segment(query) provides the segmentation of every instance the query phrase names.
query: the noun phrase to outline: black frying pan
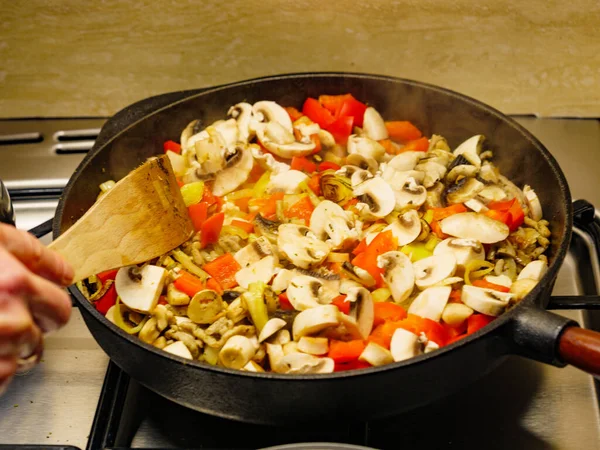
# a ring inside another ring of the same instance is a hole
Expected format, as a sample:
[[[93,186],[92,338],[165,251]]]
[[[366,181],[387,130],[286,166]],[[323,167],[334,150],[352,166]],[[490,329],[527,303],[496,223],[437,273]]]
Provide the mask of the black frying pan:
[[[444,135],[452,148],[473,134],[485,134],[502,172],[518,185],[531,184],[538,194],[552,231],[549,271],[532,292],[516,307],[476,333],[438,351],[386,366],[333,374],[293,376],[270,373],[249,373],[193,362],[165,353],[130,336],[104,318],[74,286],[70,289],[91,332],[108,355],[124,370],[146,387],[171,400],[199,411],[248,422],[275,423],[331,418],[339,420],[371,419],[405,411],[433,401],[474,381],[497,366],[509,354],[518,354],[560,367],[568,362],[595,373],[600,373],[600,334],[580,330],[574,322],[546,311],[554,281],[569,245],[573,220],[573,208],[566,180],[556,161],[537,139],[511,119],[484,104],[459,94],[426,84],[384,76],[336,73],[288,75],[257,79],[199,91],[188,91],[163,95],[137,103],[119,113],[106,123],[95,145],[72,176],[59,203],[53,229],[55,238],[70,227],[96,200],[99,184],[108,179],[120,179],[150,156],[161,153],[164,140],[178,140],[182,129],[194,118],[206,124],[225,117],[228,107],[241,101],[274,100],[283,105],[300,107],[307,96],[348,93],[376,107],[383,117],[410,120],[427,135],[434,133]],[[583,203],[579,209],[581,217],[593,222],[593,206]]]

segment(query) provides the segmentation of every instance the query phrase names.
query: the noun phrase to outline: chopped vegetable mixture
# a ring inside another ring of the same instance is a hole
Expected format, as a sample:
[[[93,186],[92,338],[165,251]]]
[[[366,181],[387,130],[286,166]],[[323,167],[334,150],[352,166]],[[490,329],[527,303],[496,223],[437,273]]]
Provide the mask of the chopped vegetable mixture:
[[[377,111],[348,94],[307,98],[301,110],[269,101],[233,105],[227,118],[206,126],[196,119],[184,129],[179,140],[163,143],[197,234],[182,246],[146,264],[100,273],[78,286],[102,314],[128,333],[166,352],[211,364],[253,372],[270,371],[289,374],[324,373],[389,364],[435,350],[478,331],[521,300],[545,274],[550,234],[538,197],[528,185],[520,189],[499,172],[481,134],[471,137],[452,150],[443,136],[426,137],[411,121],[385,121]],[[114,186],[114,180],[102,184],[100,196]]]

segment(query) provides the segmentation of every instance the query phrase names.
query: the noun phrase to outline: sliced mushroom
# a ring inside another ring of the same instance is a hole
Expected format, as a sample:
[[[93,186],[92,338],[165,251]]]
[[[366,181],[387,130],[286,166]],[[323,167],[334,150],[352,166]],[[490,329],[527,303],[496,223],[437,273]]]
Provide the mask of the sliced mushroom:
[[[354,195],[360,202],[355,206],[361,213],[367,216],[372,216],[380,218],[388,215],[393,210],[396,203],[394,192],[388,183],[379,177],[375,177],[364,182],[354,188]]]
[[[322,146],[325,150],[329,150],[335,147],[336,145],[335,139],[331,133],[325,130],[321,129],[319,129],[318,136]]]
[[[296,273],[290,270],[286,269],[280,269],[276,274],[272,281],[271,287],[275,293],[280,293],[284,291],[288,288],[290,282],[296,275]]]
[[[524,267],[522,271],[518,274],[517,280],[526,279],[531,279],[539,282],[546,273],[548,269],[548,266],[546,262],[541,260],[537,260],[531,262]]]
[[[352,187],[355,187],[359,185],[369,179],[373,178],[373,174],[368,170],[357,168],[357,170],[353,171],[351,176],[350,178]],[[343,166],[346,167],[356,167],[354,166]]]
[[[484,213],[489,210],[485,205],[485,204],[475,198],[473,198],[463,203],[465,206],[473,211],[477,213]]]
[[[279,366],[282,359],[285,355],[283,351],[283,344],[276,344],[266,343],[265,348],[266,346],[266,352],[269,359],[269,364],[271,368],[274,372],[279,372]]]
[[[227,340],[219,353],[219,359],[223,366],[229,368],[240,369],[248,363],[256,353],[258,347],[252,339],[241,335],[234,335]]]
[[[408,359],[418,355],[422,352],[421,348],[421,344],[417,335],[411,332],[401,328],[397,328],[392,337],[390,345],[390,350],[393,360],[396,362]]]
[[[314,265],[322,263],[328,255],[330,248],[328,244],[322,241],[308,228],[304,226],[293,224],[281,224],[278,230],[277,245],[280,252],[290,261],[298,267],[306,269]]]
[[[270,242],[275,243],[278,238],[278,231],[280,224],[279,222],[270,220],[265,218],[260,214],[257,214],[253,221],[254,226],[256,231],[262,236],[268,239]]]
[[[236,146],[232,151],[225,152],[225,168],[217,173],[212,188],[212,193],[217,196],[222,196],[234,190],[246,181],[252,169],[254,160],[250,151],[240,146]]]
[[[266,283],[268,283],[274,275],[276,267],[278,263],[278,259],[276,255],[269,255],[256,262],[255,262],[250,265],[239,270],[235,275],[236,282],[243,288],[247,289],[250,284],[259,281]]]
[[[288,355],[294,353],[299,353],[298,346],[298,342],[292,341],[289,342],[283,345],[283,349],[284,355]]]
[[[447,303],[444,309],[441,317],[444,322],[452,327],[457,327],[464,323],[473,313],[473,309],[461,303]]]
[[[188,305],[190,301],[190,297],[186,294],[180,291],[175,288],[174,284],[169,284],[167,287],[167,300],[170,305],[177,306],[183,306]]]
[[[369,342],[359,357],[359,360],[367,363],[373,366],[379,366],[392,363],[394,360],[392,355],[390,351],[383,347],[373,342]]]
[[[227,303],[223,301],[221,297],[216,291],[208,290],[203,290],[195,294],[187,308],[187,315],[194,323],[201,324],[212,324],[218,319],[226,315]]]
[[[382,231],[390,230],[396,239],[399,246],[403,246],[412,242],[420,235],[422,226],[418,214],[416,210],[411,210],[399,215],[397,219],[395,220]]]
[[[462,143],[454,150],[453,154],[456,156],[462,155],[473,165],[478,168],[481,167],[481,160],[479,156],[481,152],[483,142],[486,138],[482,135],[475,135]]]
[[[291,341],[291,337],[290,333],[287,329],[283,329],[279,331],[271,338],[271,343],[274,344],[284,345]]]
[[[351,307],[348,316],[355,320],[358,328],[359,335],[364,339],[368,337],[372,330],[374,319],[374,307],[372,297],[370,291],[363,287],[358,287],[354,288],[350,288],[347,293],[346,301],[350,302]]]
[[[414,273],[413,266],[410,260],[404,253],[396,251],[390,251],[378,256],[377,261],[378,267],[383,268],[383,278],[390,290],[392,297],[396,303],[401,303],[409,297],[414,287],[415,278]]]
[[[512,301],[520,301],[537,285],[537,281],[529,278],[524,278],[516,281],[510,286],[510,292],[513,296]]]
[[[446,191],[446,197],[447,203],[451,204],[464,203],[475,198],[478,193],[486,186],[475,178],[462,178],[454,184],[448,187]],[[465,167],[464,165],[459,167]]]
[[[253,108],[249,103],[241,102],[231,107],[228,112],[228,115],[235,119],[238,130],[238,141],[245,143],[248,143],[253,136],[253,132],[251,129],[251,121],[253,117]]]
[[[249,147],[253,157],[259,164],[263,169],[272,172],[272,174],[278,174],[290,170],[290,165],[283,162],[277,161],[272,154],[267,152],[263,152],[259,146],[255,144],[251,144]]]
[[[381,177],[395,190],[401,189],[405,184],[408,178],[413,178],[418,184],[422,184],[426,173],[420,171],[414,170],[401,171],[394,168],[387,164],[383,169]]]
[[[267,321],[260,333],[258,337],[258,342],[260,343],[264,341],[272,336],[288,324],[282,319],[278,318],[272,318]]]
[[[416,166],[421,159],[425,157],[425,154],[422,152],[408,151],[410,152],[404,152],[396,156],[390,160],[386,165],[398,171],[407,171],[414,170]]]
[[[181,177],[185,175],[187,168],[186,160],[183,156],[172,151],[166,151],[167,158],[168,157],[174,172],[176,176]]]
[[[258,373],[261,372],[265,372],[265,371],[259,364],[254,361],[250,360],[242,369],[242,370],[252,372]]]
[[[379,113],[372,107],[368,107],[365,111],[364,115],[363,124],[363,131],[365,136],[371,139],[377,141],[389,138],[388,137],[388,132],[383,119]]]
[[[303,336],[314,334],[319,332],[325,329],[339,324],[339,311],[337,307],[333,305],[322,305],[300,312],[295,318],[292,329],[294,340],[298,340]]]
[[[163,350],[168,353],[188,359],[193,359],[192,355],[190,351],[185,344],[181,341],[177,341],[164,347]]]
[[[491,283],[509,288],[511,288],[511,287],[513,283],[511,279],[511,278],[506,275],[501,275],[497,276],[493,275],[488,275],[484,277],[485,280]]]
[[[300,192],[302,183],[308,180],[309,177],[303,172],[296,170],[290,170],[288,171],[271,176],[267,189],[268,193],[282,192],[286,194],[296,194]]]
[[[296,142],[285,142],[281,143],[272,139],[275,138],[283,138],[274,131],[281,131],[280,125],[270,124],[266,127],[257,129],[257,135],[260,142],[265,148],[274,154],[282,158],[289,159],[293,158],[295,156],[305,156],[311,154],[315,149],[317,145],[313,142],[308,143]]]
[[[476,240],[485,244],[489,244],[502,241],[508,237],[509,233],[509,229],[507,225],[482,214],[467,212],[455,214],[444,219],[440,222],[440,226],[443,233],[459,238]]]
[[[438,181],[434,186],[427,190],[426,199],[425,204],[428,209],[435,208],[439,208],[444,206],[442,202],[442,196],[444,192],[445,188],[444,184]]]
[[[484,288],[481,288],[469,285],[465,285],[462,290],[461,301],[466,305],[478,312],[491,316],[498,316],[502,314],[508,305],[513,296],[512,294]]]
[[[329,350],[328,339],[323,337],[314,337],[304,336],[299,339],[298,345],[298,350],[304,353],[319,356],[327,354]]]
[[[322,304],[320,297],[323,285],[318,279],[310,276],[300,275],[293,278],[290,282],[286,292],[288,298],[295,310],[302,311],[319,306]]]
[[[159,297],[162,292],[167,273],[164,268],[152,265],[145,265],[140,269],[136,266],[127,266],[120,269],[117,273],[115,281],[115,287],[117,293],[121,299],[122,303],[132,310],[143,313],[151,312],[155,307]]]
[[[235,253],[234,258],[242,268],[247,267],[265,257],[273,254],[273,247],[267,238],[261,236]]]
[[[439,349],[440,348],[438,344],[436,342],[429,340],[425,346],[423,351],[425,354]]]
[[[325,373],[333,373],[335,365],[333,359],[329,358],[318,357],[303,353],[292,353],[287,355],[286,355],[279,361],[278,370],[283,373],[296,374]]]
[[[427,188],[434,186],[434,184],[442,179],[446,173],[446,168],[445,166],[434,161],[427,161],[421,162],[415,167],[415,170],[420,171],[426,173],[423,181],[423,185]]]
[[[419,185],[415,178],[409,176],[399,190],[394,190],[395,206],[398,209],[413,208],[417,209],[427,200],[427,191],[424,186]]]
[[[293,133],[293,127],[291,119],[285,109],[275,102],[271,101],[259,101],[253,105],[253,114],[258,123],[266,123],[273,122],[281,125],[284,129],[290,133]]]
[[[478,193],[478,196],[482,198],[488,202],[493,201],[500,201],[504,200],[508,197],[506,193],[500,186],[496,185],[488,185]]]
[[[340,205],[328,200],[324,200],[315,208],[311,216],[310,223],[310,228],[315,235],[322,240],[327,240],[331,247],[336,249],[345,247],[346,245],[355,241],[359,238],[359,232],[356,227],[354,222],[352,213],[347,212]]]
[[[543,215],[542,207],[538,197],[534,190],[529,186],[525,184],[523,191],[530,214],[533,220],[538,221],[542,219]]]
[[[354,154],[358,154],[377,161],[385,154],[385,148],[376,141],[365,136],[350,135],[347,144],[347,148],[350,155]],[[354,163],[349,162],[350,164]]]
[[[459,268],[464,268],[465,264],[474,260],[485,260],[485,250],[479,241],[470,239],[448,238],[438,244],[433,251],[434,256],[451,253],[455,258]]]
[[[415,285],[421,289],[429,287],[441,282],[443,280],[454,275],[457,265],[456,259],[452,253],[444,253],[421,259],[413,263],[413,265],[415,276]]]
[[[201,122],[198,120],[193,120],[188,124],[182,132],[180,138],[180,142],[183,152],[190,146],[189,141],[190,138],[201,131]],[[204,138],[208,136],[205,134]],[[190,144],[193,145],[193,142]]]
[[[346,159],[346,164],[357,167],[364,170],[368,170],[371,174],[375,174],[378,168],[378,163],[374,158],[357,153],[353,153],[348,155]]]
[[[452,289],[448,286],[434,286],[426,289],[417,296],[408,309],[408,313],[417,315],[434,321],[439,322],[446,306]]]

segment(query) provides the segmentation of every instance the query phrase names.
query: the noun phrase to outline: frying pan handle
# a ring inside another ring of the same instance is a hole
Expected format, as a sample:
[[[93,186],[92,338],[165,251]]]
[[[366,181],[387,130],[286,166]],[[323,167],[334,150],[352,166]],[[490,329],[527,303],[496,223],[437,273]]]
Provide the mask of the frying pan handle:
[[[600,376],[600,333],[586,329],[574,327],[567,327],[559,337],[558,348],[559,357],[567,363],[579,368],[593,375]]]

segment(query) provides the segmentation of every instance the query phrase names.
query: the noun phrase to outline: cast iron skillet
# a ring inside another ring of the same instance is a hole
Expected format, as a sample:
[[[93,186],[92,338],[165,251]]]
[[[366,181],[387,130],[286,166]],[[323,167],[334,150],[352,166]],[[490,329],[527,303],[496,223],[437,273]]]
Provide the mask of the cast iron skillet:
[[[127,334],[104,318],[74,287],[70,289],[92,334],[111,359],[142,384],[166,398],[193,409],[228,418],[257,423],[275,423],[332,418],[341,420],[371,419],[405,411],[433,401],[474,381],[494,368],[509,354],[518,354],[560,367],[568,362],[597,374],[600,370],[600,335],[582,330],[572,321],[545,311],[556,276],[568,248],[573,220],[571,197],[564,175],[553,157],[536,138],[508,117],[471,98],[427,84],[384,76],[341,73],[314,73],[285,75],[251,80],[200,91],[187,91],[155,97],[131,106],[107,122],[99,139],[71,178],[59,203],[53,229],[55,238],[70,227],[96,200],[99,184],[108,179],[120,179],[150,156],[161,153],[163,141],[170,139],[178,140],[182,130],[192,119],[199,119],[205,124],[224,118],[230,105],[243,101],[274,100],[283,105],[300,107],[307,96],[348,93],[376,107],[384,118],[410,120],[428,136],[434,133],[445,136],[452,148],[473,134],[484,134],[502,172],[521,187],[525,182],[535,187],[552,230],[549,271],[532,292],[516,307],[476,333],[438,351],[409,360],[380,367],[325,375],[290,376],[270,373],[251,373],[210,366],[165,353]]]

